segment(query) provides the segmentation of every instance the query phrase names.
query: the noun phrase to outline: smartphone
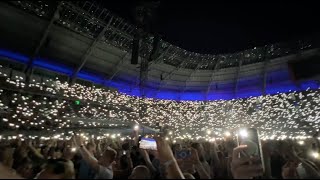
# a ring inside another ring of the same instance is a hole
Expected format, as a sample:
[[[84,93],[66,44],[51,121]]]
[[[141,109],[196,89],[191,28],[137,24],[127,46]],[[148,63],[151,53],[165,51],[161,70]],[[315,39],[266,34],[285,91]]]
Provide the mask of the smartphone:
[[[263,171],[264,173],[265,171],[265,169],[263,156],[261,143],[258,130],[254,128],[244,128],[246,129],[241,129],[238,131],[237,142],[238,140],[238,145],[247,145],[248,148],[244,151],[239,154],[240,158],[243,157],[249,157],[253,156],[261,158],[259,162],[252,162],[255,163],[259,163],[262,165]]]
[[[147,150],[157,150],[157,145],[155,139],[149,138],[141,138],[139,142],[139,148]]]
[[[177,151],[176,152],[176,158],[179,159],[186,159],[190,157],[191,157],[191,151],[186,149],[183,150]]]

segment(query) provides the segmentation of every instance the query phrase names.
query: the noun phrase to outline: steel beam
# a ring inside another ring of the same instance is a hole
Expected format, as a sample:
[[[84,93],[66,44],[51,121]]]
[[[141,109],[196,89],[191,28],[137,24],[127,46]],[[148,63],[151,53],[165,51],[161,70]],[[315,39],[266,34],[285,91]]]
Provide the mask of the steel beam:
[[[125,62],[126,58],[128,54],[129,53],[125,53],[124,55],[118,63],[113,67],[114,71],[110,78],[108,78],[108,81],[110,81],[119,73],[120,69],[119,70],[120,66],[122,66]]]
[[[162,79],[158,88],[156,91],[156,95],[163,87],[163,86],[167,84],[168,82],[165,80],[170,79],[171,79],[172,74],[177,71],[178,71],[182,68],[183,68],[187,59],[185,59],[175,68],[173,69],[175,70],[170,71],[169,74]]]
[[[81,16],[90,19],[92,18],[87,11],[83,10],[83,9],[72,4],[71,2],[65,1],[64,4],[67,7],[72,10],[76,12],[80,12],[77,14],[81,14]],[[122,33],[118,35],[120,35],[127,39],[132,39],[132,35],[126,32],[122,32],[122,31],[116,28],[111,25],[109,27],[113,32],[118,33]],[[97,24],[99,24],[101,26],[106,26],[106,23],[103,21],[106,19],[99,19],[94,17],[95,20]],[[108,12],[110,11],[108,10],[104,10]],[[115,16],[111,15],[112,18]],[[106,18],[108,15],[104,17]],[[77,18],[76,16],[76,18],[75,21]],[[133,29],[134,31],[134,28]]]
[[[182,93],[184,93],[187,87],[187,85],[188,81],[192,78],[190,77],[193,77],[194,73],[196,73],[200,68],[203,64],[203,62],[199,63],[195,69],[188,77],[185,82],[185,85],[182,91]]]
[[[141,61],[140,70],[139,82],[140,96],[144,98],[145,96],[145,84],[148,78],[148,65],[149,63],[147,59],[145,58],[144,57]]]
[[[50,21],[41,37],[41,38],[37,46],[33,52],[27,64],[25,71],[27,78],[29,78],[32,69],[32,65],[34,60],[38,55],[41,48],[45,42],[51,29],[54,24],[55,20],[57,20],[59,17],[59,12],[61,8],[62,4],[62,0],[58,5],[53,15],[50,20]]]
[[[238,91],[238,81],[239,77],[242,64],[242,59],[240,59],[238,68],[237,69],[236,75],[234,83],[234,95],[236,95]]]
[[[268,47],[265,47],[264,50],[264,59],[263,72],[262,91],[262,95],[266,95],[267,77],[268,71],[268,67],[270,63],[270,58],[266,55],[268,55]]]
[[[159,55],[159,57],[157,57],[153,62],[152,60],[149,64],[148,71],[150,71],[152,67],[162,61],[163,58],[168,52],[171,47],[171,46],[172,45],[168,46],[164,52]]]
[[[219,66],[220,62],[218,59],[217,62],[214,67],[210,80],[210,81],[207,88],[206,95],[207,97],[208,95],[208,94],[211,89],[212,83],[214,79],[215,74]]]
[[[84,55],[82,57],[80,61],[81,62],[79,66],[74,70],[71,76],[71,80],[70,78],[71,84],[75,81],[75,80],[79,72],[83,67],[93,51],[100,40],[104,37],[105,33],[109,27],[113,19],[113,17],[112,16],[108,23],[99,34],[97,37],[91,44]]]
[[[270,63],[270,61],[271,60],[267,59],[264,61],[263,74],[263,82],[262,95],[266,95],[267,78],[268,67]]]

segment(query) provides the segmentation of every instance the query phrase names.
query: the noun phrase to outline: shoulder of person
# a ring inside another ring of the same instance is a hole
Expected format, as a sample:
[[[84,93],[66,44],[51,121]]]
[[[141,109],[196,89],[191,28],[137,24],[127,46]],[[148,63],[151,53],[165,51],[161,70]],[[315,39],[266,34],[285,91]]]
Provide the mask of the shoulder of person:
[[[112,176],[113,172],[112,167],[104,167],[106,166],[99,165],[99,169],[98,174],[104,174],[102,175],[111,174]]]

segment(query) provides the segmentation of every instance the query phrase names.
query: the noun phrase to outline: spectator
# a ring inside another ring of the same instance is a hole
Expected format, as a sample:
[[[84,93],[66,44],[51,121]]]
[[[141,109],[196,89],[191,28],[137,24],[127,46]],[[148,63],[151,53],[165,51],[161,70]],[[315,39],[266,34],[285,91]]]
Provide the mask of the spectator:
[[[92,155],[90,153],[83,144],[82,139],[79,137],[75,137],[74,140],[75,145],[78,147],[82,157],[90,167],[94,170],[96,175],[95,178],[96,179],[112,179],[113,177],[113,172],[112,165],[114,162],[116,158],[117,152],[109,147],[106,149],[102,155],[98,160]]]

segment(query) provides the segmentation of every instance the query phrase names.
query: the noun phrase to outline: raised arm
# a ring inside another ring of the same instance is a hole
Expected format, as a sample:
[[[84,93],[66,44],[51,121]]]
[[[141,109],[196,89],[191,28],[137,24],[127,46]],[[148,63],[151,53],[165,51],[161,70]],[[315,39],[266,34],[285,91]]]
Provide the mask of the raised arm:
[[[98,140],[96,147],[96,156],[97,158],[101,156],[102,152],[103,152],[101,148],[101,140]]]
[[[218,156],[218,154],[216,150],[216,144],[214,143],[210,143],[210,152],[211,168],[210,166],[211,170],[211,176],[213,177],[219,172],[217,171],[221,171],[221,169],[222,165]]]
[[[153,166],[148,153],[146,150],[140,149],[140,152],[144,159],[148,168],[150,171],[150,172],[154,173],[156,172],[156,168]]]
[[[199,159],[198,153],[196,149],[192,148],[191,151],[191,160],[194,164],[197,171],[200,177],[200,179],[211,179],[210,175],[208,173],[203,165]]]
[[[251,162],[256,162],[260,160],[259,158],[255,157],[247,157],[239,158],[239,156],[240,152],[246,150],[247,148],[247,146],[245,145],[241,145],[233,149],[231,167],[231,171],[234,179],[251,179],[254,177],[262,176],[263,174],[263,170],[262,165],[258,165]]]
[[[174,156],[170,147],[166,141],[161,138],[157,138],[157,146],[160,160],[161,164],[165,167],[166,175],[165,173],[166,178],[171,179],[185,179],[182,172],[181,171]]]
[[[28,142],[28,147],[31,151],[36,157],[41,159],[45,159],[43,155],[33,146],[31,141]]]
[[[91,154],[86,148],[83,143],[83,139],[82,141],[81,137],[75,136],[73,138],[73,141],[77,148],[81,154],[81,155],[85,162],[86,161],[89,166],[97,172],[99,171],[99,165],[97,159],[93,156]]]

